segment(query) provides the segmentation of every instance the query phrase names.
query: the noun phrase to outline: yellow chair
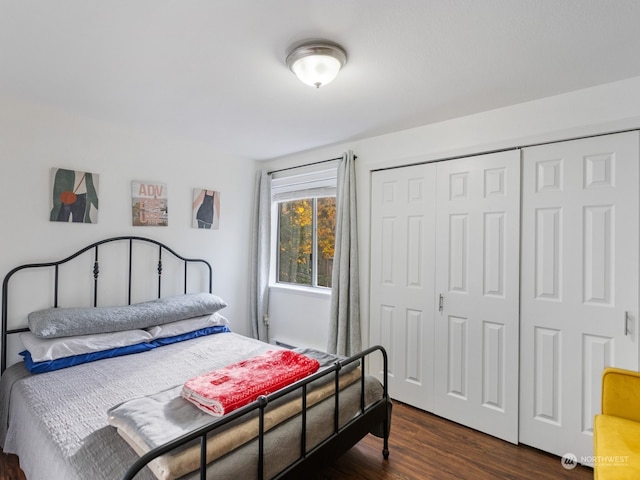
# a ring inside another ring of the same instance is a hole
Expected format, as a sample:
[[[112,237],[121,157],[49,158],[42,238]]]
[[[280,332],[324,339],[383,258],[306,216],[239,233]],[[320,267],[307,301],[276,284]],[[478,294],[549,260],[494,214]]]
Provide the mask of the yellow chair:
[[[640,373],[622,369],[609,367],[604,370],[602,380],[602,413],[595,416],[594,431],[594,479],[599,480],[608,480],[612,479],[621,480],[640,480]]]

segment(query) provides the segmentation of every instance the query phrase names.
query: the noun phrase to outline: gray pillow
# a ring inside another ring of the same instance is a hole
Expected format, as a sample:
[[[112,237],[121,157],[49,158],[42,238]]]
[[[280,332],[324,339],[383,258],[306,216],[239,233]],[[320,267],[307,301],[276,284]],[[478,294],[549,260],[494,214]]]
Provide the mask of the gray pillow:
[[[210,293],[196,293],[164,298],[141,303],[123,306],[72,308],[51,308],[29,313],[28,318],[29,328],[34,335],[45,338],[49,338],[104,333],[146,328],[213,313],[228,305],[220,298]]]

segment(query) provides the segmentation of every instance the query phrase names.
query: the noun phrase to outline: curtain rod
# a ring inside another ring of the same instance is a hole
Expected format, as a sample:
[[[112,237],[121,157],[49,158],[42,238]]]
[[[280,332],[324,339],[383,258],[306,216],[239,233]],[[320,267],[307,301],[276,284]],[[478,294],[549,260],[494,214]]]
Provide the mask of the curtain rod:
[[[313,165],[325,163],[340,160],[342,160],[343,156],[339,157],[323,160],[313,162],[305,164],[289,167],[288,167],[267,172],[268,175],[281,172]],[[354,156],[354,159],[358,157]]]

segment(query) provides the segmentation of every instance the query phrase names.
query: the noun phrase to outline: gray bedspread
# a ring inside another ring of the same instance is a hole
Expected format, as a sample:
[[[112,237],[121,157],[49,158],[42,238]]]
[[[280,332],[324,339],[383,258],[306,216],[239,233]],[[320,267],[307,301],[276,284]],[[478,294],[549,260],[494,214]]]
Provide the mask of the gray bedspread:
[[[108,409],[128,399],[150,394],[182,384],[187,379],[251,356],[258,355],[276,347],[233,333],[222,333],[167,346],[143,353],[109,359],[42,374],[29,375],[21,364],[10,367],[0,379],[0,442],[5,452],[17,454],[28,480],[112,480],[120,478],[128,466],[139,457],[107,422]],[[238,451],[235,458],[225,457],[218,461],[214,478],[251,478],[255,473],[250,461],[255,457],[255,449],[250,443]],[[296,434],[278,429],[271,431],[266,442],[275,450],[287,450],[286,442],[295,441]],[[332,423],[324,420],[311,429],[313,438],[308,440],[313,444],[325,435],[326,425]],[[358,405],[360,387],[357,381],[345,391],[344,400],[351,398]],[[379,397],[381,388],[375,381],[367,385],[367,398]],[[341,422],[346,422],[358,410],[354,407],[341,409]],[[326,401],[313,408],[318,412],[325,409],[329,415],[333,402]],[[146,467],[136,478],[148,480],[155,478]],[[267,469],[275,472],[285,459],[280,459]],[[287,423],[295,425],[295,418]]]

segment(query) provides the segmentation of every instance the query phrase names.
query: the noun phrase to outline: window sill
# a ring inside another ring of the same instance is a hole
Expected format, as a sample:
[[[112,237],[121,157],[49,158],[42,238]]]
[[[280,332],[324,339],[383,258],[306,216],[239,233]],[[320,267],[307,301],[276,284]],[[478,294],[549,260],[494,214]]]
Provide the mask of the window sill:
[[[288,284],[269,284],[269,290],[290,293],[296,295],[305,295],[314,297],[319,298],[331,298],[331,288],[316,288],[312,287],[300,286]]]

